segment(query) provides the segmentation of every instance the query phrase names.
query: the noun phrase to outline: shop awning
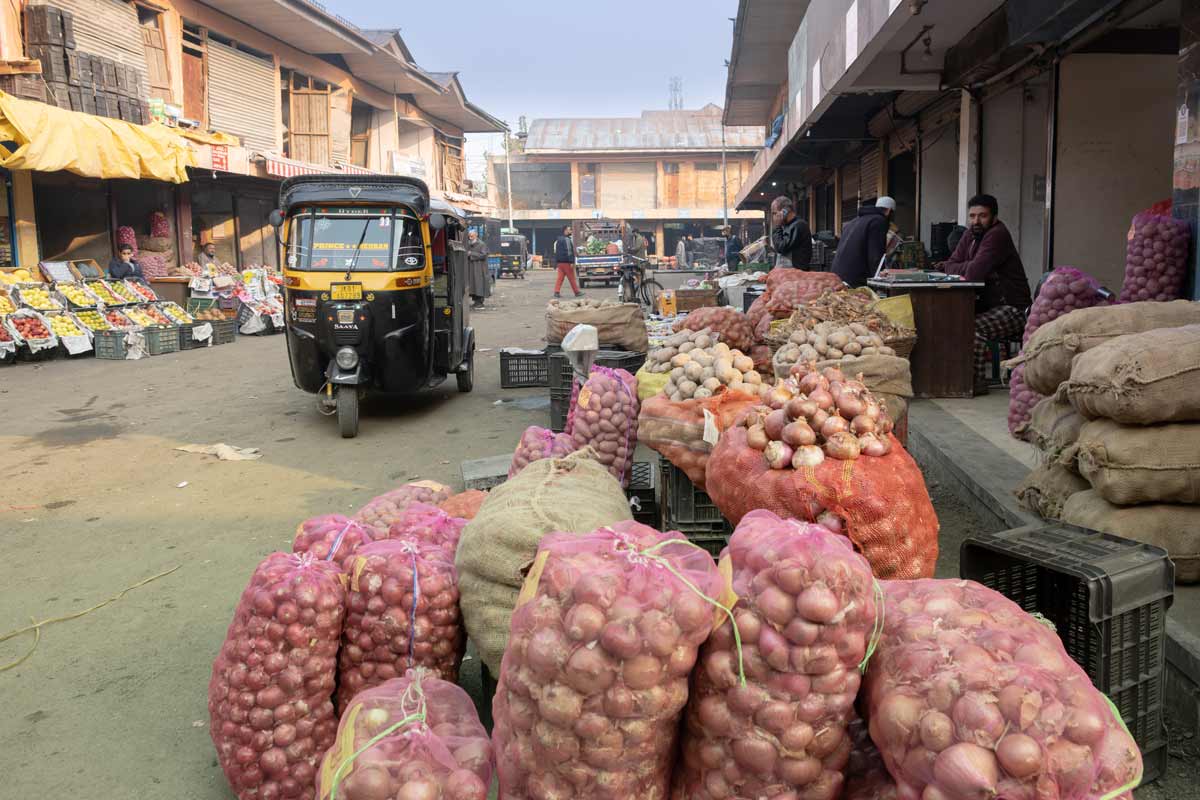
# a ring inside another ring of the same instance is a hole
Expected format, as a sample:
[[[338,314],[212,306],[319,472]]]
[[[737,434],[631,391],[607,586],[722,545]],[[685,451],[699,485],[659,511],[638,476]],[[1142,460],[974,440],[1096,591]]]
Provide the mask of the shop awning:
[[[86,177],[104,179],[149,179],[181,184],[188,180],[186,168],[195,162],[188,144],[176,133],[160,124],[142,125],[70,111],[28,100],[21,100],[0,91],[0,167],[15,170],[29,170],[45,172],[66,171]]]
[[[330,166],[317,165],[273,155],[260,154],[257,156],[262,159],[265,170],[268,175],[281,178],[287,178],[300,175],[317,174],[348,174],[377,175],[382,173],[357,166],[341,163]]]

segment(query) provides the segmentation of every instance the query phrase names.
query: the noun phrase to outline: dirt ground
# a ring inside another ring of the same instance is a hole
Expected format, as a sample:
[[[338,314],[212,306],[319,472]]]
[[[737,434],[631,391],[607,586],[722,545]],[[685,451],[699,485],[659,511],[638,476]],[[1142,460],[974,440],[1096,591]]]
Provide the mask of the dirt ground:
[[[339,438],[335,421],[317,414],[315,399],[292,387],[282,337],[243,337],[234,345],[128,362],[86,360],[26,364],[0,370],[0,523],[0,635],[27,622],[81,611],[152,575],[177,567],[175,571],[80,619],[48,626],[28,661],[0,674],[0,774],[7,776],[0,797],[155,798],[221,800],[233,798],[216,763],[208,732],[206,694],[210,668],[239,595],[256,563],[271,550],[288,549],[297,523],[320,513],[352,511],[396,483],[421,476],[461,487],[460,461],[511,452],[522,429],[548,420],[544,390],[500,390],[497,348],[508,345],[540,346],[551,276],[542,272],[523,282],[501,280],[489,310],[474,316],[479,346],[475,392],[460,396],[452,382],[412,398],[378,398],[365,405],[360,435],[352,441]],[[944,532],[939,575],[956,574],[958,539],[983,525],[970,509],[939,487],[931,487]],[[259,461],[225,462],[177,451],[178,445],[220,443],[263,450]],[[26,634],[0,644],[0,666],[20,657],[33,642]],[[1169,793],[1146,789],[1138,800],[1196,796],[1181,779]],[[478,697],[478,664],[466,663],[462,682]]]

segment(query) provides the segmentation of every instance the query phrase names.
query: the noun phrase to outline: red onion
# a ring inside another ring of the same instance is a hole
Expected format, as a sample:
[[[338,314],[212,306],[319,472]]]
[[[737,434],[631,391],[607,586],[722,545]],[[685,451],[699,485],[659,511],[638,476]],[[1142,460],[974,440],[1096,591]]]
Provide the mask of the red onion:
[[[781,470],[790,468],[794,452],[792,447],[780,441],[770,441],[762,453],[771,469]]]

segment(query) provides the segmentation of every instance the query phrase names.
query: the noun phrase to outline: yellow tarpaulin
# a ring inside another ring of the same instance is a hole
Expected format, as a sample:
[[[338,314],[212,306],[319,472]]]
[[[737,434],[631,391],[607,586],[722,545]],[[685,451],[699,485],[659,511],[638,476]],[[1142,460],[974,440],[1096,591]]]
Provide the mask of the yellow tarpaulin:
[[[64,170],[86,177],[106,179],[150,179],[182,184],[188,180],[186,167],[194,164],[194,157],[186,143],[177,133],[159,124],[143,126],[127,122],[69,111],[37,102],[19,99],[0,91],[0,166],[12,170],[31,170],[47,172]]]

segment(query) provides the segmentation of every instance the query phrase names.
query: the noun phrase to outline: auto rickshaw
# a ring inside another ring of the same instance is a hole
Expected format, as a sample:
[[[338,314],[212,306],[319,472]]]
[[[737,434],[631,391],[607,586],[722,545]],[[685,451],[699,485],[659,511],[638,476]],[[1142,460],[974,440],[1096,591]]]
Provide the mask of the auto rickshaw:
[[[528,261],[528,246],[526,237],[514,229],[505,228],[501,236],[500,251],[498,258],[498,278],[507,274],[517,278],[524,279]]]
[[[462,393],[473,389],[474,330],[469,326],[465,221],[461,211],[430,197],[426,184],[417,178],[393,176],[349,176],[321,174],[286,179],[280,189],[280,208],[270,216],[284,247],[284,280],[286,336],[293,381],[299,389],[318,395],[321,413],[337,416],[342,437],[358,435],[360,398],[367,392],[408,393],[436,386],[453,374]]]

